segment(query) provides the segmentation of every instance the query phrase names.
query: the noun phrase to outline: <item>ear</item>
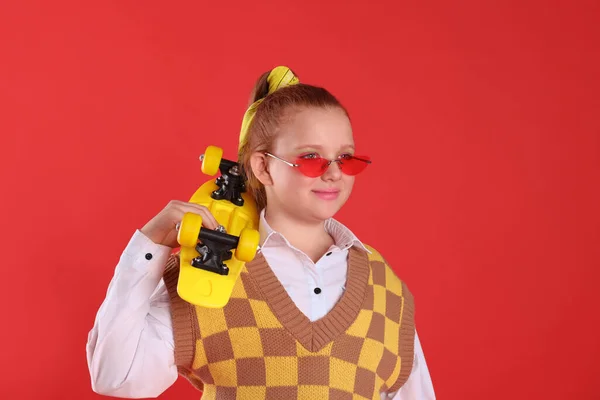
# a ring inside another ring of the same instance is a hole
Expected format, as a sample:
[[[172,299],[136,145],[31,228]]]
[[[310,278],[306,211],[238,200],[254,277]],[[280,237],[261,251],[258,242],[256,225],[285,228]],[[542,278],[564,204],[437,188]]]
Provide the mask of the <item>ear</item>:
[[[267,157],[262,153],[258,152],[254,152],[251,156],[250,160],[251,168],[253,173],[256,177],[264,186],[268,186],[272,185],[272,179],[268,170]]]

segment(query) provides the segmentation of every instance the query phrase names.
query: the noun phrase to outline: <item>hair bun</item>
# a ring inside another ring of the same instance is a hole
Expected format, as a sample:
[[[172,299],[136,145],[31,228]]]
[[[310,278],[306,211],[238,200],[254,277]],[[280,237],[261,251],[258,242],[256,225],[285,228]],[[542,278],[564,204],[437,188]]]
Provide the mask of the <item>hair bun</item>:
[[[271,70],[269,74],[267,79],[268,85],[268,94],[271,94],[277,90],[283,87],[298,84],[299,80],[290,68],[285,66],[278,66]]]
[[[284,87],[294,85],[300,83],[298,78],[289,67],[283,66],[278,66],[271,70],[268,74],[266,73],[260,78],[254,90],[253,95],[255,100],[248,108],[243,118],[239,139],[238,149],[240,149],[244,143],[246,139],[247,132],[254,117],[257,108],[267,96]],[[265,81],[265,75],[267,76]],[[264,93],[266,89],[267,93]],[[257,99],[256,97],[261,97]]]

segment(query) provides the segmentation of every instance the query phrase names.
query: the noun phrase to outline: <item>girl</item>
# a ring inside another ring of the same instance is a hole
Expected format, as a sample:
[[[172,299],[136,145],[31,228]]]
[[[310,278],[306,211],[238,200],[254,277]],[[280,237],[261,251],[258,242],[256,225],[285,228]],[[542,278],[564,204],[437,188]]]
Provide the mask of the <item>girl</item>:
[[[220,310],[195,307],[178,298],[176,290],[178,259],[172,250],[178,246],[176,225],[187,211],[202,215],[205,228],[217,229],[217,221],[204,206],[173,200],[141,229],[137,229],[120,257],[115,273],[88,337],[87,358],[94,392],[124,398],[156,397],[172,385],[179,374],[184,376],[209,399],[435,399],[432,384],[414,325],[412,297],[405,284],[400,281],[376,250],[362,243],[347,227],[332,218],[350,196],[356,175],[369,165],[368,158],[355,152],[352,129],[346,110],[326,89],[300,83],[290,68],[278,67],[262,75],[255,85],[240,137],[239,160],[247,180],[248,192],[256,201],[260,214],[260,248],[254,260],[246,264],[228,304]]]

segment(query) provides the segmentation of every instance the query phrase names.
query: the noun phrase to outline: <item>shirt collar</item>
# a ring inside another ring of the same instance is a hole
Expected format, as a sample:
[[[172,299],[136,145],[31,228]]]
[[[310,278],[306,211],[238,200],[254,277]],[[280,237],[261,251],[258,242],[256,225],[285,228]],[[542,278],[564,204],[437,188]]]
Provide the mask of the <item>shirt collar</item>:
[[[333,218],[330,218],[325,221],[324,227],[326,232],[333,238],[335,245],[342,250],[345,250],[353,246],[357,246],[371,255],[371,251],[367,249],[365,245],[361,242],[351,230],[341,223]],[[272,229],[266,220],[265,215],[265,208],[260,213],[259,223],[260,245],[261,248],[270,247],[287,246],[293,248],[293,247],[285,237],[280,233]]]

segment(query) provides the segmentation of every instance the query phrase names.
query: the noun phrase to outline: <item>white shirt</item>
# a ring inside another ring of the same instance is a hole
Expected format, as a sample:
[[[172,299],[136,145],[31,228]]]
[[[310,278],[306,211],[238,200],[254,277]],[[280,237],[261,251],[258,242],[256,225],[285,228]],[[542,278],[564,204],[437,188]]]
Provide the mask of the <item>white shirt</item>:
[[[174,340],[169,297],[162,277],[167,260],[173,250],[169,246],[156,244],[136,229],[120,257],[105,298],[98,311],[93,328],[89,332],[86,353],[92,388],[97,394],[125,398],[156,398],[173,384],[178,377],[177,368],[174,361]],[[345,288],[348,249],[354,244],[367,250],[349,229],[334,219],[326,220],[325,229],[333,238],[335,244],[315,264],[306,254],[295,248],[280,234],[270,229],[262,211],[259,224],[261,251],[277,277],[299,309],[312,321],[320,319],[330,311],[339,299]],[[415,335],[415,354],[413,368],[407,381],[397,393],[381,394],[381,399],[404,400],[434,400],[435,396],[431,380],[418,336]],[[316,287],[322,288],[320,295],[313,292]],[[149,261],[145,256],[149,253],[153,255]]]

